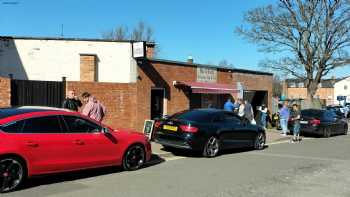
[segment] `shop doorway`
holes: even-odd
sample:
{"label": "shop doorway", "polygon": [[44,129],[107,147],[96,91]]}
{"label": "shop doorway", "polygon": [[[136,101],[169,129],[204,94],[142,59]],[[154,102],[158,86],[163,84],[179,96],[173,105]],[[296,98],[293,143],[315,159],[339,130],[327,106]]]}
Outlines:
{"label": "shop doorway", "polygon": [[151,90],[151,119],[160,118],[163,116],[164,108],[164,104],[165,90],[162,88],[155,88]]}
{"label": "shop doorway", "polygon": [[246,100],[251,103],[252,106],[254,111],[254,114],[256,114],[257,107],[263,105],[261,104],[266,104],[264,105],[268,106],[268,92],[266,91],[244,91],[243,99]]}

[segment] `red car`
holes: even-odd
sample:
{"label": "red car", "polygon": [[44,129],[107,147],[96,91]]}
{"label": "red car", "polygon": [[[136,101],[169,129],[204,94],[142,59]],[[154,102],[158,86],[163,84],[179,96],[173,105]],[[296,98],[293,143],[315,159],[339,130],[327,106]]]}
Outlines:
{"label": "red car", "polygon": [[10,108],[0,109],[0,192],[6,192],[16,189],[26,178],[37,175],[79,170],[109,166],[120,165],[126,170],[135,170],[139,168],[151,158],[151,146],[147,137],[140,133],[129,130],[115,130],[78,113],[54,108],[26,107],[20,108]]}

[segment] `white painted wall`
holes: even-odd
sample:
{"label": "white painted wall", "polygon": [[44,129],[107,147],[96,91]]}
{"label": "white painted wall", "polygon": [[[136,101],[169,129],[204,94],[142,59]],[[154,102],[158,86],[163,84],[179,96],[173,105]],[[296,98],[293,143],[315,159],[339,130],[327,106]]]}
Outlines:
{"label": "white painted wall", "polygon": [[11,39],[9,40],[0,40],[0,76],[8,77],[8,74],[12,73],[16,79],[42,80],[49,81],[61,81],[63,76],[67,77],[68,81],[80,81],[80,54],[93,54],[97,55],[98,61],[98,82],[110,82],[127,83],[136,82],[137,66],[136,62],[132,57],[132,48],[131,43],[127,42],[84,41],[60,40]]}
{"label": "white painted wall", "polygon": [[334,88],[334,92],[335,104],[339,104],[340,103],[336,100],[337,98],[337,96],[347,96],[347,102],[350,102],[350,77],[348,77],[344,79],[335,83]]}

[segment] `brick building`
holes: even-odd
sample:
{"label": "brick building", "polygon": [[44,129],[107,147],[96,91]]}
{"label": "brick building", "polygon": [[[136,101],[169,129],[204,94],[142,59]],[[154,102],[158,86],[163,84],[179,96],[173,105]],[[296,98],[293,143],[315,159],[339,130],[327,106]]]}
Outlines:
{"label": "brick building", "polygon": [[[49,74],[56,78],[68,76],[65,85],[65,92],[73,89],[79,94],[88,91],[107,106],[107,114],[104,122],[114,127],[134,128],[141,131],[145,120],[171,114],[187,109],[211,106],[221,108],[228,97],[241,98],[248,100],[255,106],[266,104],[271,108],[272,84],[272,74],[264,72],[200,64],[192,62],[185,62],[157,59],[153,58],[154,44],[148,43],[144,45],[145,57],[135,58],[132,46],[133,42],[122,42],[122,46],[117,45],[118,41],[94,40],[72,40],[53,40],[62,47],[66,46],[76,54],[71,54],[73,59],[71,67],[77,66],[73,71],[53,68],[61,72]],[[0,107],[11,106],[11,84],[9,79],[2,77],[0,81]],[[104,51],[95,50],[92,46],[96,45],[100,46],[102,41],[104,46],[107,50],[109,45],[113,46],[121,52],[117,58],[122,54],[124,63],[114,62],[116,67],[108,72],[108,68],[112,68],[114,64],[106,64],[113,60],[113,56],[106,55]],[[28,71],[26,77],[30,80],[39,80],[38,76],[45,75],[45,71],[36,70],[34,79]],[[86,45],[80,50],[73,47],[77,43]],[[40,49],[43,54],[48,45],[46,41]],[[22,53],[29,54],[26,50],[16,50],[20,58]],[[21,60],[21,66],[26,67],[26,61]],[[61,54],[56,53],[54,58],[59,59],[65,57],[56,57]],[[1,77],[9,73],[0,73]],[[119,80],[120,72],[124,75]],[[32,51],[33,46],[27,48]],[[3,59],[2,62],[10,62]],[[33,64],[33,58],[29,63]],[[7,68],[12,69],[9,64]],[[38,51],[39,46],[34,50]]]}
{"label": "brick building", "polygon": [[[334,91],[334,87],[336,83],[342,80],[343,79],[339,79],[333,78],[332,79],[328,79],[322,80],[316,92],[315,97],[319,99],[326,105],[331,105],[335,103],[336,103],[336,99]],[[303,80],[295,79],[288,79],[284,81],[283,90],[284,94],[287,98],[294,99],[307,99],[307,89]]]}

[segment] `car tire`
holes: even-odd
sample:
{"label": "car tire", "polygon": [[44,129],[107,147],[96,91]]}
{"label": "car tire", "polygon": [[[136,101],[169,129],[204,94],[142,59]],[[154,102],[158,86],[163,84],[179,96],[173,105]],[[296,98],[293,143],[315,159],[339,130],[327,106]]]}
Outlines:
{"label": "car tire", "polygon": [[328,138],[331,136],[331,132],[330,128],[323,128],[323,137]]}
{"label": "car tire", "polygon": [[216,157],[218,155],[220,148],[220,142],[218,138],[214,136],[211,136],[206,142],[204,147],[202,155],[205,157],[211,158],[212,157]]}
{"label": "car tire", "polygon": [[265,148],[266,141],[266,137],[264,133],[263,132],[259,132],[255,138],[254,143],[254,149],[257,150],[261,150]]}
{"label": "car tire", "polygon": [[342,134],[347,135],[348,133],[348,126],[346,124],[344,127],[344,133]]}
{"label": "car tire", "polygon": [[138,169],[142,167],[145,162],[146,158],[145,150],[143,145],[139,144],[136,144],[132,145],[125,151],[122,162],[122,166],[125,171],[133,171]]}
{"label": "car tire", "polygon": [[0,193],[4,193],[12,191],[18,189],[23,183],[27,176],[27,169],[24,161],[16,157],[0,157]]}

